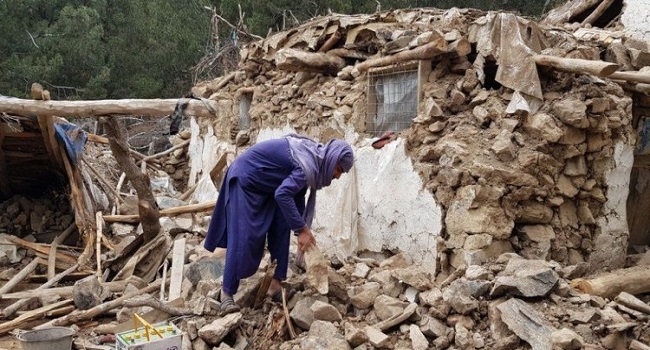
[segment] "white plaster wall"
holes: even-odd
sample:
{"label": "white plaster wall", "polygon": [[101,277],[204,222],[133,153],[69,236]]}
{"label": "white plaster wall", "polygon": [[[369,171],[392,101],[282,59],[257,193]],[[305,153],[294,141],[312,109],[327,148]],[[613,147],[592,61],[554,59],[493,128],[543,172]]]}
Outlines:
{"label": "white plaster wall", "polygon": [[625,0],[625,7],[621,19],[625,32],[634,37],[645,40],[650,41],[650,0]]}
{"label": "white plaster wall", "polygon": [[[380,251],[384,249],[398,249],[414,262],[430,267],[431,271],[435,271],[436,249],[436,238],[442,229],[441,209],[430,192],[423,188],[422,182],[405,151],[403,140],[399,139],[378,150],[371,147],[368,139],[355,142],[359,135],[348,128],[344,131],[346,140],[352,144],[355,151],[355,164],[351,171],[318,192],[315,221],[313,227],[319,246],[325,253],[343,258],[358,250]],[[197,174],[201,171],[206,174],[206,164],[214,164],[219,153],[217,149],[223,147],[223,142],[207,141],[215,137],[209,132],[203,137],[195,137],[193,131],[192,142],[203,147],[199,150],[194,149],[190,156],[201,160],[190,159],[191,174]],[[288,125],[281,129],[261,129],[257,137],[257,142],[286,135],[296,131]],[[215,188],[203,178],[193,197],[197,201],[204,201],[215,195]]]}
{"label": "white plaster wall", "polygon": [[378,150],[368,146],[355,148],[355,165],[352,171],[318,193],[317,211],[314,226],[318,241],[323,243],[331,253],[345,254],[352,250],[366,249],[380,252],[383,248],[398,249],[415,262],[431,268],[431,272],[435,271],[436,247],[436,238],[440,233],[442,227],[441,208],[435,201],[433,195],[425,189],[419,176],[413,168],[411,160],[405,153],[403,140],[399,139]]}
{"label": "white plaster wall", "polygon": [[611,170],[606,173],[606,179],[608,187],[606,195],[607,201],[604,206],[602,214],[597,222],[601,232],[595,237],[594,250],[589,259],[593,266],[598,266],[602,269],[623,267],[624,266],[629,233],[626,212],[626,204],[629,191],[630,175],[634,160],[634,146],[621,142],[615,144]]}

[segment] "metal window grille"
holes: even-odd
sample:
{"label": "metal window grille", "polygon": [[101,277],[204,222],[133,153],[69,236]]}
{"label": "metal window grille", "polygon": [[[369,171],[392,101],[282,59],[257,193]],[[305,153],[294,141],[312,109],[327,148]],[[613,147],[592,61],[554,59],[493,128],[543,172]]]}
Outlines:
{"label": "metal window grille", "polygon": [[250,128],[251,118],[249,112],[252,102],[252,93],[245,93],[240,96],[239,111],[238,130],[246,130]]}
{"label": "metal window grille", "polygon": [[380,136],[388,131],[397,132],[409,128],[413,118],[417,117],[418,89],[418,70],[410,70],[369,73],[367,131],[374,134],[376,136]]}

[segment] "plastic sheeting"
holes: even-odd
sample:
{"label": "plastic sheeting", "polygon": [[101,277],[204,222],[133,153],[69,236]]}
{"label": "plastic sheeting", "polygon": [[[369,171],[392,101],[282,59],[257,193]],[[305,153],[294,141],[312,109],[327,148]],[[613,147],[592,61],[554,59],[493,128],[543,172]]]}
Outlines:
{"label": "plastic sheeting", "polygon": [[54,121],[55,134],[59,144],[65,145],[65,150],[73,164],[76,164],[79,158],[82,153],[87,140],[86,132],[80,127],[67,121],[63,118],[59,118]]}
{"label": "plastic sheeting", "polygon": [[496,13],[492,12],[487,15],[476,20],[470,28],[469,40],[477,45],[478,57],[474,64],[478,70],[480,79],[484,77],[483,70],[483,64],[488,57],[495,60],[498,66],[495,79],[500,84],[519,93],[508,108],[508,113],[513,113],[518,110],[525,110],[533,114],[540,107],[543,95],[535,61],[533,55],[538,54],[548,46],[542,32],[535,23],[508,13]]}

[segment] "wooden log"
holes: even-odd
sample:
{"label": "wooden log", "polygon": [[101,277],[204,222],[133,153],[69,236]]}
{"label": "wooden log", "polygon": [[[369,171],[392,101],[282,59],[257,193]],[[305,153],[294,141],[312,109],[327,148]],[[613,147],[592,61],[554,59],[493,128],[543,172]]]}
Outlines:
{"label": "wooden log", "polygon": [[616,302],[637,311],[645,313],[650,315],[650,305],[647,304],[630,294],[625,292],[621,292],[615,299]]}
{"label": "wooden log", "polygon": [[650,73],[641,72],[637,71],[622,71],[613,73],[609,77],[612,79],[623,80],[625,81],[639,83],[650,84]]}
{"label": "wooden log", "polygon": [[537,65],[550,67],[567,72],[583,74],[590,74],[600,76],[611,76],[620,67],[616,64],[610,62],[558,57],[546,55],[534,55],[533,57]]}
{"label": "wooden log", "polygon": [[[111,100],[77,101],[40,101],[7,97],[0,97],[0,110],[9,114],[26,116],[35,115],[39,116],[64,115],[74,117],[107,116],[113,117],[123,115],[139,115],[155,117],[163,117],[173,114],[179,99],[133,99]],[[184,114],[200,117],[214,117],[217,106],[216,101],[190,99]]]}
{"label": "wooden log", "polygon": [[571,285],[584,293],[595,295],[607,298],[613,298],[623,291],[635,295],[650,292],[650,266],[636,266],[628,268],[621,269],[592,278],[588,279],[577,279],[571,282]]}
{"label": "wooden log", "polygon": [[336,75],[346,64],[344,59],[338,56],[319,52],[317,53],[287,48],[288,49],[282,49],[277,52],[275,58],[277,68],[286,71],[302,71],[328,74],[331,75]]}
{"label": "wooden log", "polygon": [[62,244],[67,238],[76,228],[76,224],[74,222],[68,226],[63,232],[54,239],[50,248],[50,252],[48,256],[48,281],[54,278],[56,274],[56,258],[58,246]]}
{"label": "wooden log", "polygon": [[460,57],[468,55],[471,51],[471,44],[468,39],[464,38],[460,38],[450,43],[449,42],[446,52],[448,53],[452,53]]}
{"label": "wooden log", "polygon": [[[204,202],[204,203],[182,206],[164,209],[160,211],[160,216],[174,216],[188,213],[192,213],[205,212],[210,211],[214,209],[215,202]],[[103,217],[105,222],[121,222],[132,223],[137,224],[140,219],[138,215],[107,215]]]}
{"label": "wooden log", "polygon": [[190,140],[188,139],[162,152],[153,155],[147,156],[141,160],[144,162],[145,161],[149,161],[169,154],[178,149],[186,147],[190,142]]}
{"label": "wooden log", "polygon": [[[2,313],[5,318],[9,317],[21,308],[31,302],[34,298],[29,298],[25,299],[22,299],[8,306],[4,309]],[[49,281],[42,285],[36,288],[36,290],[43,290],[59,282],[62,278],[76,270],[80,266],[77,263],[76,265],[62,272]]]}
{"label": "wooden log", "polygon": [[39,264],[39,258],[35,258],[19,272],[15,275],[4,285],[0,289],[0,296],[2,296],[9,292],[17,285],[29,275],[34,271]]}
{"label": "wooden log", "polygon": [[103,235],[103,230],[104,224],[103,226],[102,211],[97,211],[95,215],[95,219],[97,231],[96,240],[96,275],[98,278],[102,278],[101,251],[101,242]]}
{"label": "wooden log", "polygon": [[337,29],[323,44],[318,50],[318,52],[326,52],[330,49],[335,46],[337,42],[341,39],[342,35],[340,31]]}
{"label": "wooden log", "polygon": [[131,298],[156,291],[160,287],[161,281],[157,280],[147,286],[137,291],[131,292],[111,301],[99,305],[87,310],[77,310],[65,316],[56,319],[34,328],[39,329],[46,328],[52,326],[66,326],[93,318],[111,310],[122,306],[125,301]]}
{"label": "wooden log", "polygon": [[589,16],[582,21],[582,25],[591,24],[592,24],[613,4],[614,0],[603,0]]}
{"label": "wooden log", "polygon": [[448,44],[443,35],[436,31],[437,35],[428,43],[410,50],[402,51],[393,55],[369,59],[356,65],[355,68],[362,72],[366,71],[370,68],[375,67],[385,66],[401,62],[413,60],[429,60],[437,56],[447,52]]}
{"label": "wooden log", "polygon": [[[67,286],[63,287],[58,287],[39,290],[29,290],[11,293],[8,293],[0,295],[0,299],[20,299],[40,297],[50,297],[58,295],[62,298],[72,298],[74,287],[72,286]],[[102,287],[112,293],[118,292],[122,292],[129,283],[134,283],[129,279],[126,280],[114,281],[102,283]]]}
{"label": "wooden log", "polygon": [[72,303],[73,302],[70,298],[62,301],[47,305],[45,305],[37,309],[28,312],[20,316],[13,320],[0,324],[0,335],[8,332],[12,330],[20,327],[24,324],[32,320],[38,319],[43,317],[49,312],[60,308]]}

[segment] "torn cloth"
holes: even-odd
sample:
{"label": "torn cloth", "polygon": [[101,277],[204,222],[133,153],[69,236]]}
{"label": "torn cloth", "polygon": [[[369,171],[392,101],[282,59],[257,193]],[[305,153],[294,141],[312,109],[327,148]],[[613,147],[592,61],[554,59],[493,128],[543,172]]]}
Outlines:
{"label": "torn cloth", "polygon": [[77,163],[78,158],[82,153],[87,140],[86,132],[80,127],[67,121],[62,118],[56,118],[54,122],[55,134],[59,144],[65,145],[65,150],[73,164]]}

